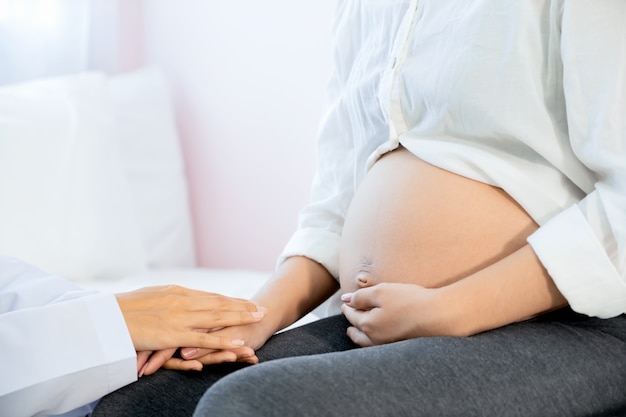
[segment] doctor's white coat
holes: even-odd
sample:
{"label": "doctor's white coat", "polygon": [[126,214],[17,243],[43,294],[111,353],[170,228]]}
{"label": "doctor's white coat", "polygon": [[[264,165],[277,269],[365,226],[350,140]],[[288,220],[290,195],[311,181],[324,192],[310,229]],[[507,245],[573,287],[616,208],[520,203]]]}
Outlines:
{"label": "doctor's white coat", "polygon": [[46,416],[66,413],[70,416],[84,416],[90,412],[95,401],[110,392],[136,380],[136,354],[122,315],[114,295],[83,290],[65,279],[42,271],[19,260],[0,255],[0,375],[0,416],[20,417],[25,416]]}

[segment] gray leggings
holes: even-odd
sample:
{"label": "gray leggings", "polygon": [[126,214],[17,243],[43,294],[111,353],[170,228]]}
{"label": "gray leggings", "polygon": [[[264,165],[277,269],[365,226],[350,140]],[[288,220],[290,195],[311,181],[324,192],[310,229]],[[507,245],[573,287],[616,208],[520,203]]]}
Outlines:
{"label": "gray leggings", "polygon": [[254,416],[510,416],[626,416],[626,316],[604,320],[578,315],[567,308],[529,321],[515,324],[467,338],[445,337],[415,339],[369,348],[355,349],[345,335],[347,323],[343,317],[335,316],[273,337],[258,353],[262,364],[246,367],[230,364],[207,367],[201,374],[161,371],[106,397],[101,402],[93,416],[190,416],[199,400],[194,417],[234,416],[239,417]]}

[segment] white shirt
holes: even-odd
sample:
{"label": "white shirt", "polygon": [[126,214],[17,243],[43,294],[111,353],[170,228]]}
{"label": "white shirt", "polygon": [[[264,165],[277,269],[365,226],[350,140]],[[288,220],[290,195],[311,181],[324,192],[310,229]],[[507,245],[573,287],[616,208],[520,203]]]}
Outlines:
{"label": "white shirt", "polygon": [[318,169],[313,186],[311,203],[301,211],[298,228],[280,258],[302,254],[322,264],[337,278],[339,245],[347,207],[370,166],[382,155],[401,144],[422,159],[441,168],[502,188],[509,194],[541,225],[528,241],[573,309],[592,316],[611,317],[626,312],[626,43],[626,0],[583,1],[552,0],[346,0],[340,1],[333,29],[335,69],[329,88],[328,109],[321,126],[318,145]]}
{"label": "white shirt", "polygon": [[20,417],[25,416],[46,416],[64,413],[69,416],[84,416],[92,410],[91,403],[112,391],[136,380],[136,354],[124,320],[114,295],[82,290],[67,280],[51,275],[18,260],[0,255],[0,356],[1,360],[0,397],[0,416]]}

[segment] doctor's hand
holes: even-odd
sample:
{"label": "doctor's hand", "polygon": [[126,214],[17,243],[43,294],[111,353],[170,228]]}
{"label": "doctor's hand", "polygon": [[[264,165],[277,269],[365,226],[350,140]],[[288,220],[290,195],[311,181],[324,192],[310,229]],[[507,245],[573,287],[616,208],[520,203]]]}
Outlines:
{"label": "doctor's hand", "polygon": [[241,348],[244,344],[243,340],[214,334],[206,331],[198,331],[198,329],[210,329],[259,322],[265,314],[254,302],[185,288],[178,286],[155,286],[115,295],[123,315],[136,351],[156,351],[188,346],[216,350],[228,350]]}
{"label": "doctor's hand", "polygon": [[381,283],[359,289],[352,293],[342,295],[341,311],[352,325],[347,331],[348,337],[359,346],[367,346],[378,345],[418,337],[426,336],[445,335],[445,320],[442,320],[441,305],[438,295],[437,289],[428,289],[415,284],[393,283]]}

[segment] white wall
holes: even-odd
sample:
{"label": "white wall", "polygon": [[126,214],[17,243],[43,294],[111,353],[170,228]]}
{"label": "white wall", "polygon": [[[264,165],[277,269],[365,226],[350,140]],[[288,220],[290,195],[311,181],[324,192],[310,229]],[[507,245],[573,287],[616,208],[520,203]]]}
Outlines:
{"label": "white wall", "polygon": [[187,164],[199,262],[201,266],[272,270],[277,256],[295,228],[299,208],[308,201],[315,160],[315,138],[322,109],[326,83],[331,70],[329,32],[335,0],[143,0],[138,25],[143,35],[134,60],[161,66],[170,80]]}

